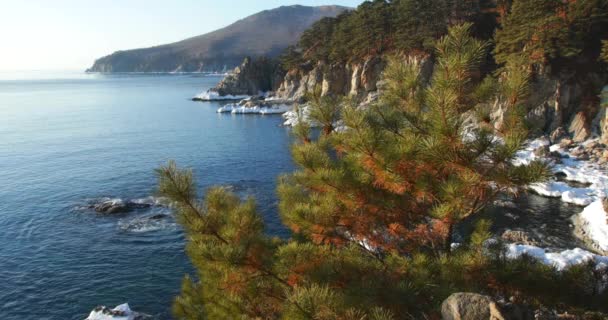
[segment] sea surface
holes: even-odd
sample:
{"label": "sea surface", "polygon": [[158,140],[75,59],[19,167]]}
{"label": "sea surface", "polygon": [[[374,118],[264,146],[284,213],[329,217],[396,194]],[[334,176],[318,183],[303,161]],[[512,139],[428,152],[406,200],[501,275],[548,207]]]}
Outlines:
{"label": "sea surface", "polygon": [[155,194],[156,178],[153,170],[173,158],[180,166],[193,168],[202,192],[210,185],[230,185],[240,196],[255,196],[270,234],[286,235],[277,215],[275,191],[277,176],[293,169],[289,152],[290,130],[281,126],[281,116],[253,116],[217,114],[218,102],[191,102],[192,96],[215,85],[221,77],[196,74],[164,75],[57,73],[0,73],[0,320],[84,319],[96,305],[114,306],[126,302],[135,310],[155,315],[160,319],[169,319],[172,298],[179,292],[182,276],[192,270],[184,250],[184,237],[179,227],[171,217],[154,220],[148,217],[159,213],[170,214],[170,208],[153,207],[115,216],[99,215],[88,206],[106,198],[147,201]]}

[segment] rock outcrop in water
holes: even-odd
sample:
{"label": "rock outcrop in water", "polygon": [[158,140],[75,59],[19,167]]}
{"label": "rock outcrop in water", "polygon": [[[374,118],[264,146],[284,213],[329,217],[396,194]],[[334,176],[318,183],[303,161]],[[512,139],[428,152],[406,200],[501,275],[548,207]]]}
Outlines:
{"label": "rock outcrop in water", "polygon": [[253,59],[247,56],[239,67],[235,68],[232,74],[225,77],[213,90],[221,96],[231,95],[236,96],[247,95],[251,96],[256,95],[262,92],[274,91],[279,85],[284,73],[278,61],[274,59],[264,58]]}
{"label": "rock outcrop in water", "polygon": [[142,313],[132,311],[127,303],[126,303],[111,309],[105,306],[99,306],[94,309],[85,320],[147,320],[152,319],[152,316]]}
{"label": "rock outcrop in water", "polygon": [[148,197],[149,198],[135,199],[126,201],[119,198],[101,198],[93,201],[83,208],[91,209],[100,214],[108,215],[128,213],[129,212],[140,209],[145,209],[158,206],[163,206],[163,199]]}

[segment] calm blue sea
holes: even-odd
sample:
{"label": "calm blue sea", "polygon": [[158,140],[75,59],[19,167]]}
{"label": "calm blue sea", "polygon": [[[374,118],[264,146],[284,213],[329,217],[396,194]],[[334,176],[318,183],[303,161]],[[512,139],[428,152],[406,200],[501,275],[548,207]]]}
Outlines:
{"label": "calm blue sea", "polygon": [[154,169],[172,158],[180,165],[193,168],[202,189],[217,184],[230,185],[238,194],[255,196],[271,233],[280,235],[285,232],[277,216],[275,188],[277,176],[293,169],[289,154],[290,132],[281,126],[281,116],[237,116],[215,113],[219,103],[193,102],[189,100],[193,95],[216,84],[221,77],[197,75],[87,75],[80,73],[14,73],[0,75],[0,320],[84,319],[95,306],[101,304],[112,306],[126,302],[135,310],[156,315],[162,319],[169,318],[172,299],[179,291],[182,276],[191,270],[184,248],[184,235],[171,218],[150,222],[144,217],[169,210],[161,207],[142,210],[119,216],[102,216],[85,207],[101,198],[139,199],[154,195],[156,180]]}

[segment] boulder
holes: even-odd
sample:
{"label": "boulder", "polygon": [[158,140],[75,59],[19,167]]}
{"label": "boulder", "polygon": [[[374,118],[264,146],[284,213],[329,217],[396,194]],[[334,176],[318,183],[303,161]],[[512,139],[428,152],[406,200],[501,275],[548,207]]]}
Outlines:
{"label": "boulder", "polygon": [[466,293],[463,292],[450,295],[442,304],[441,308],[442,320],[507,320],[499,310],[495,302],[491,297],[474,293]]}
{"label": "boulder", "polygon": [[441,312],[443,320],[535,320],[534,310],[524,305],[514,303],[512,298],[508,301],[502,300],[498,302],[488,296],[472,293],[461,292],[455,293],[450,296],[442,303]]}
{"label": "boulder", "polygon": [[574,142],[571,140],[573,139],[565,138],[561,140],[559,144],[561,148],[568,149],[573,146]]}
{"label": "boulder", "polygon": [[534,155],[538,157],[548,157],[550,154],[551,153],[549,145],[542,145],[544,146],[540,146],[533,150]]}
{"label": "boulder", "polygon": [[568,134],[567,133],[564,128],[560,126],[556,129],[550,134],[550,141],[555,144],[562,140],[562,139],[567,137]]}
{"label": "boulder", "polygon": [[575,142],[581,142],[585,140],[591,136],[591,129],[589,125],[589,121],[587,116],[584,111],[579,111],[574,117],[569,127],[569,131],[572,135]]}
{"label": "boulder", "polygon": [[535,246],[539,246],[540,242],[539,240],[528,232],[521,230],[506,230],[502,233],[501,237],[505,242],[521,244]]}

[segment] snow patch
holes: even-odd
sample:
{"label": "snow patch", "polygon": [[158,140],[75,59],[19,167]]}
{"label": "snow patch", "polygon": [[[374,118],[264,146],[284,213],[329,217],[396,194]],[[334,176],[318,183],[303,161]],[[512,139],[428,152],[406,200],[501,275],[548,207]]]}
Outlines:
{"label": "snow patch", "polygon": [[248,95],[220,95],[217,91],[209,90],[207,91],[199,94],[194,97],[195,100],[208,101],[222,101],[227,100],[225,101],[236,100],[241,100],[246,99],[251,97]]}
{"label": "snow patch", "polygon": [[245,114],[259,114],[263,115],[274,114],[281,114],[291,111],[292,107],[288,105],[277,105],[265,107],[266,106],[256,106],[252,107],[240,106],[236,104],[228,104],[219,108],[218,108],[217,112],[220,113]]}
{"label": "snow patch", "polygon": [[578,215],[583,224],[584,229],[586,230],[590,238],[604,251],[608,251],[608,215],[604,208],[601,200],[597,200],[588,206]]}
{"label": "snow patch", "polygon": [[506,257],[510,259],[515,259],[519,258],[523,255],[527,255],[538,260],[544,264],[554,266],[557,270],[561,271],[571,266],[586,263],[593,261],[595,264],[597,269],[601,268],[608,263],[608,256],[601,256],[579,248],[572,249],[559,252],[547,252],[545,249],[534,246],[517,244],[509,244],[506,248]]}
{"label": "snow patch", "polygon": [[299,106],[294,109],[283,114],[284,121],[283,125],[289,127],[293,127],[297,125],[302,121],[314,127],[316,124],[311,120],[310,115],[310,111],[309,106],[305,105],[303,106]]}
{"label": "snow patch", "polygon": [[529,189],[542,196],[553,198],[561,198],[562,202],[583,206],[589,205],[594,199],[594,190],[587,188],[574,188],[563,182],[557,181],[552,181],[544,183],[536,183],[529,186]]}
{"label": "snow patch", "polygon": [[[608,195],[608,171],[606,167],[592,161],[577,159],[570,152],[556,144],[548,146],[550,151],[558,153],[562,156],[559,162],[553,165],[553,171],[563,175],[567,181],[587,184],[587,187],[573,187],[564,182],[554,181],[530,185],[529,189],[543,196],[560,198],[563,202],[585,207],[583,211],[577,215],[582,224],[582,228],[592,241],[604,251],[608,251],[608,217],[603,207],[601,200]],[[533,151],[539,147],[545,147],[549,145],[547,138],[540,138],[529,142],[524,149],[518,152],[514,164],[527,164],[534,160],[541,160],[550,161],[550,159],[537,156]],[[596,140],[589,140],[585,144],[591,143]]]}
{"label": "snow patch", "polygon": [[[549,197],[561,197],[562,201],[582,206],[588,205],[594,201],[602,198],[608,195],[608,171],[596,163],[590,161],[575,159],[568,151],[564,150],[558,145],[553,145],[549,147],[552,152],[556,152],[562,155],[561,162],[553,165],[553,172],[561,174],[565,176],[565,180],[590,185],[585,188],[572,187],[562,182],[551,182],[534,184],[528,187],[541,195]],[[543,146],[547,146],[548,141],[545,139],[537,139],[529,142],[525,148],[517,153],[516,158],[512,161],[517,165],[524,165],[536,160],[550,161],[550,159],[535,155],[534,150],[539,147]]]}

